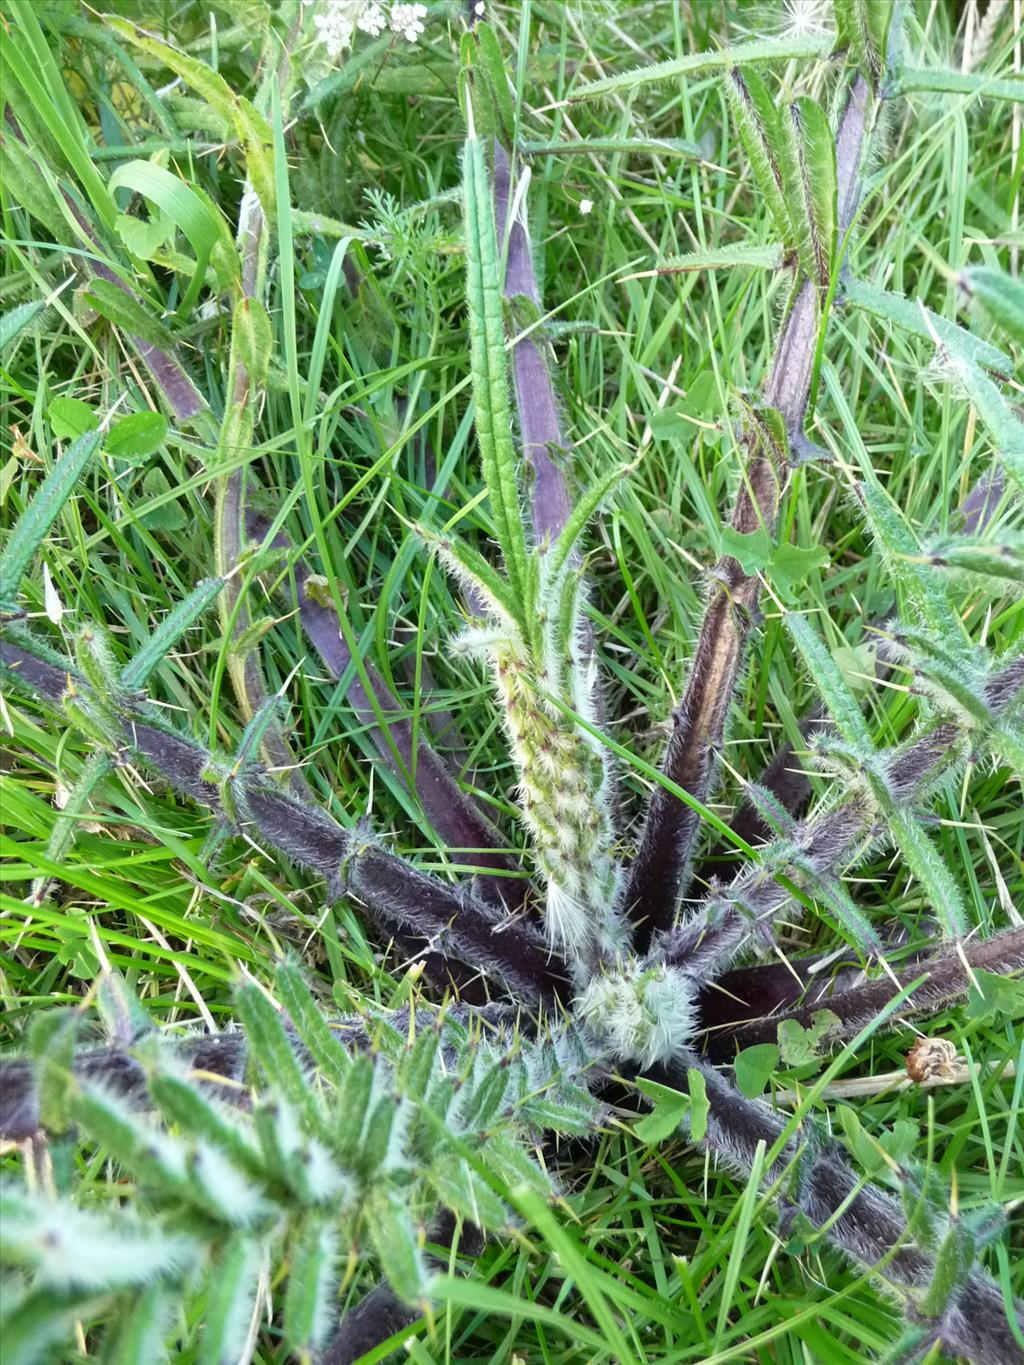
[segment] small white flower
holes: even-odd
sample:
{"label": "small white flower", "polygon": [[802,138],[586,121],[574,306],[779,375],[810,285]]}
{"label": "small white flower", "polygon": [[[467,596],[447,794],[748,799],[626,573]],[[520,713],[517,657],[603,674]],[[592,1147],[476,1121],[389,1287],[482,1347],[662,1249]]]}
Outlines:
{"label": "small white flower", "polygon": [[594,207],[592,199],[583,199],[580,204],[579,207],[580,214],[585,216],[590,214]]}
{"label": "small white flower", "polygon": [[318,34],[319,40],[326,50],[328,58],[335,61],[351,44],[354,30],[364,8],[363,0],[324,0],[322,11],[315,16],[313,22]]}
{"label": "small white flower", "polygon": [[479,18],[483,18],[485,11],[485,0],[476,0],[474,7],[474,13]]}
{"label": "small white flower", "polygon": [[396,4],[392,6],[390,17],[390,26],[394,32],[403,36],[410,42],[414,42],[423,34],[425,26],[423,22],[427,14],[427,7],[422,4]]}
{"label": "small white flower", "polygon": [[374,37],[379,36],[387,25],[387,18],[381,5],[372,2],[363,11],[357,21],[356,26],[360,31],[367,33]]}

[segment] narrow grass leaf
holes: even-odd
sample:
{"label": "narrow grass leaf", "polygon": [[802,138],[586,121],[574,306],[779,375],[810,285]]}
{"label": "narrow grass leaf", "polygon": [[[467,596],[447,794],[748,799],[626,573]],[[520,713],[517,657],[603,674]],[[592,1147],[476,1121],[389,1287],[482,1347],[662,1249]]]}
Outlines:
{"label": "narrow grass leaf", "polygon": [[191,244],[195,255],[192,277],[178,311],[183,316],[187,316],[205,281],[206,270],[211,263],[216,264],[214,252],[219,243],[225,248],[223,256],[237,262],[226,227],[217,210],[204,193],[188,185],[168,170],[149,162],[134,160],[116,169],[109,181],[111,190],[126,187],[140,194],[149,202],[156,205],[162,214],[171,219]]}
{"label": "narrow grass leaf", "polygon": [[574,1237],[542,1197],[532,1190],[516,1189],[512,1193],[513,1202],[531,1222],[557,1256],[563,1271],[572,1278],[578,1291],[587,1303],[616,1361],[621,1365],[634,1365],[638,1358],[628,1344],[608,1300],[615,1298],[604,1287],[605,1274],[584,1255]]}
{"label": "narrow grass leaf", "polygon": [[761,1139],[757,1143],[753,1156],[749,1175],[744,1184],[738,1206],[734,1233],[731,1242],[728,1261],[723,1280],[714,1340],[716,1344],[721,1344],[728,1330],[729,1316],[733,1309],[737,1288],[758,1199],[765,1162],[766,1150],[765,1140]]}

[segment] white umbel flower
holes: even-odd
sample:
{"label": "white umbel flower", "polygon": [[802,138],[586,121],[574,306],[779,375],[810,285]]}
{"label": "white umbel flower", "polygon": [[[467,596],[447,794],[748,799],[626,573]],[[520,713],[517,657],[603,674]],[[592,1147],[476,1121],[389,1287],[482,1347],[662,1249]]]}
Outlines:
{"label": "white umbel flower", "polygon": [[367,6],[363,0],[322,0],[322,9],[313,19],[319,40],[331,60],[336,60],[351,45],[353,34]]}
{"label": "white umbel flower", "polygon": [[374,2],[365,6],[356,22],[356,27],[361,31],[376,37],[382,33],[387,25],[387,18],[382,6]]}
{"label": "white umbel flower", "polygon": [[392,5],[390,16],[390,24],[392,31],[413,43],[423,34],[425,26],[424,21],[428,12],[424,4],[403,4]]}

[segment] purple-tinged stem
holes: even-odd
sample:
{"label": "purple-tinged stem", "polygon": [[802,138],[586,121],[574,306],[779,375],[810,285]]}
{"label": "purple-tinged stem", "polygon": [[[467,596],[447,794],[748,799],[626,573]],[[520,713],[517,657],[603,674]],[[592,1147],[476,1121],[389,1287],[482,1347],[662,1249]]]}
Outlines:
{"label": "purple-tinged stem", "polygon": [[971,987],[970,969],[981,970],[997,975],[1009,975],[1024,970],[1024,929],[1013,928],[985,940],[962,944],[963,957],[956,950],[924,957],[876,979],[865,982],[857,969],[844,968],[830,979],[813,975],[809,969],[817,959],[797,959],[789,965],[775,964],[739,969],[717,978],[720,991],[710,987],[701,993],[698,1006],[701,1028],[706,1030],[707,1057],[716,1062],[728,1061],[737,1052],[754,1044],[776,1041],[778,1025],[788,1019],[809,1026],[816,1011],[826,1008],[839,1018],[836,1038],[850,1038],[877,1016],[901,990],[924,977],[918,988],[887,1017],[885,1027],[893,1027],[897,1020],[911,1014],[934,1013],[965,997]]}
{"label": "purple-tinged stem", "polygon": [[972,487],[958,510],[961,520],[960,533],[964,535],[975,535],[981,533],[990,523],[996,512],[1005,490],[1005,474],[1001,465],[995,464],[987,468]]}
{"label": "purple-tinged stem", "polygon": [[[402,1302],[383,1281],[343,1316],[334,1333],[315,1358],[314,1365],[352,1365],[396,1333],[410,1326],[422,1316],[421,1312]],[[458,1231],[458,1251],[471,1256],[478,1256],[483,1249],[485,1239],[479,1229],[468,1223],[457,1224],[450,1214],[444,1212],[428,1232],[427,1241],[447,1250],[452,1247]],[[446,1270],[448,1264],[429,1254],[427,1260],[439,1270]]]}
{"label": "purple-tinged stem", "polygon": [[[697,912],[685,922],[660,936],[658,952],[670,963],[686,970],[696,951],[700,954],[701,973],[724,964],[748,936],[771,942],[773,917],[791,901],[790,891],[776,878],[782,868],[775,863],[744,866],[727,887],[714,889]],[[799,864],[821,878],[837,878],[874,834],[875,815],[870,803],[856,796],[797,825],[785,841],[799,852]],[[887,762],[886,780],[894,799],[901,802],[920,795],[961,751],[959,727],[950,721],[937,725],[896,751]],[[707,924],[723,939],[721,949],[705,948],[699,939]],[[996,684],[1012,671],[1012,665],[994,680]]]}
{"label": "purple-tinged stem", "polygon": [[[206,410],[206,404],[181,364],[173,355],[154,344],[128,333],[128,338],[149,371],[160,393],[176,421],[183,423],[190,422]],[[92,227],[73,196],[58,182],[58,189],[69,210],[85,236],[99,252],[101,244]],[[132,290],[113,272],[98,260],[83,257],[85,268],[95,276],[111,283],[136,303],[140,302]],[[10,107],[5,105],[4,118],[12,136],[27,145],[17,119]]]}
{"label": "purple-tinged stem", "polygon": [[[760,785],[772,794],[789,814],[798,815],[808,803],[812,790],[809,778],[802,768],[798,752],[791,743],[785,742],[777,751],[759,778]],[[985,469],[970,489],[958,509],[963,534],[977,535],[983,532],[995,517],[1005,486],[1005,478],[1001,466],[994,465]],[[761,844],[769,839],[772,831],[753,802],[743,800],[729,828],[748,844]],[[806,738],[814,728],[827,722],[827,711],[820,704],[800,723],[801,734]],[[719,843],[708,856],[714,861],[735,855],[735,847]],[[888,675],[887,662],[879,652],[875,662],[875,672],[881,676]],[[881,628],[889,619],[894,608],[889,608],[876,618],[873,628]],[[699,871],[698,880],[707,881],[715,870],[710,864]]]}
{"label": "purple-tinged stem", "polygon": [[[253,763],[237,775],[232,798],[244,821],[278,851],[326,880],[330,896],[346,895],[365,906],[374,920],[390,932],[425,937],[431,950],[461,958],[476,968],[505,981],[518,999],[528,1005],[554,1004],[568,995],[564,964],[552,955],[542,934],[526,921],[506,916],[462,890],[426,875],[373,842],[344,830],[322,807],[296,798],[275,785],[266,770]],[[229,818],[219,784],[211,779],[211,755],[193,740],[170,729],[143,704],[125,702],[115,716],[120,732],[110,737],[111,743],[132,751],[164,775],[177,790]],[[31,649],[9,639],[0,640],[0,663],[8,675],[59,706],[70,678],[79,694],[89,695],[88,683],[80,675],[33,656]]]}
{"label": "purple-tinged stem", "polygon": [[[666,777],[706,804],[715,775],[716,760],[759,598],[759,579],[745,574],[737,560],[724,555],[711,575],[709,599],[682,700],[673,717],[673,729],[661,767]],[[699,823],[697,812],[659,785],[651,796],[645,825],[628,878],[624,902],[633,923],[638,948],[644,951],[655,935],[673,926]],[[803,281],[787,314],[764,391],[764,404],[781,412],[792,447],[800,448],[819,331],[818,290],[812,282]],[[766,424],[754,420],[744,436],[748,457],[731,524],[741,534],[766,529],[774,535],[787,462]],[[837,166],[841,227],[851,219],[858,191],[857,183],[868,126],[869,99],[865,82],[859,77],[850,93],[837,136]]]}
{"label": "purple-tinged stem", "polygon": [[[551,376],[554,353],[538,331],[514,341],[512,348],[512,369],[522,451],[533,472],[531,508],[534,537],[538,545],[557,540],[572,510],[569,489],[561,464],[572,452],[560,425],[557,399]],[[493,140],[494,209],[499,250],[508,239],[503,294],[514,310],[516,299],[524,299],[538,315],[543,309],[535,273],[527,231],[519,212],[509,223],[513,189],[512,163],[506,148],[497,140]],[[595,652],[595,641],[589,619],[584,618],[580,642],[582,655],[587,659]],[[607,799],[613,812],[618,804],[616,774],[610,763],[607,769]],[[598,724],[604,722],[604,700],[599,681],[593,691]]]}
{"label": "purple-tinged stem", "polygon": [[[442,758],[422,736],[417,736],[414,748],[413,728],[400,704],[372,664],[364,660],[366,676],[375,698],[354,669],[344,696],[369,733],[382,759],[390,766],[421,807],[430,824],[451,851],[460,852],[464,861],[496,875],[477,877],[475,890],[485,899],[517,910],[525,903],[527,881],[514,875],[518,871],[516,861],[504,850],[502,836],[473,800],[462,791]],[[301,560],[295,564],[302,627],[330,675],[340,680],[353,665],[353,655],[341,632],[335,608],[324,604],[309,592],[311,572]],[[248,533],[254,538],[264,539],[270,524],[251,512],[246,519]],[[276,549],[289,549],[288,538],[279,534],[273,543]],[[385,727],[380,724],[378,712],[384,717]]]}
{"label": "purple-tinged stem", "polygon": [[[536,332],[515,342],[512,351],[512,367],[523,452],[533,472],[532,508],[534,533],[538,543],[557,538],[570,514],[570,500],[566,480],[557,460],[565,457],[568,449],[559,421],[557,403],[542,339]],[[503,290],[505,298],[511,302],[522,296],[539,312],[542,306],[525,227],[518,215],[508,224],[512,186],[512,168],[507,150],[494,140],[494,204],[499,250],[508,232],[506,268]]]}
{"label": "purple-tinged stem", "polygon": [[[911,1297],[927,1288],[935,1263],[912,1239],[897,1200],[872,1184],[863,1184],[849,1164],[843,1150],[805,1125],[803,1149],[799,1157],[795,1139],[786,1140],[776,1161],[761,1174],[766,1185],[778,1180],[792,1162],[794,1190],[783,1205],[800,1212],[834,1244],[853,1260],[878,1271],[880,1276]],[[652,1079],[687,1093],[689,1089],[688,1069],[694,1067],[703,1074],[709,1107],[705,1133],[697,1145],[722,1158],[743,1177],[748,1177],[756,1161],[759,1142],[770,1150],[779,1142],[788,1121],[762,1102],[745,1099],[719,1073],[691,1053],[649,1073]],[[1024,1355],[1007,1318],[1008,1308],[1024,1326],[1024,1307],[1018,1302],[1006,1306],[1000,1288],[983,1269],[975,1268],[934,1325],[937,1339],[951,1355],[968,1357],[975,1365],[1024,1365]]]}

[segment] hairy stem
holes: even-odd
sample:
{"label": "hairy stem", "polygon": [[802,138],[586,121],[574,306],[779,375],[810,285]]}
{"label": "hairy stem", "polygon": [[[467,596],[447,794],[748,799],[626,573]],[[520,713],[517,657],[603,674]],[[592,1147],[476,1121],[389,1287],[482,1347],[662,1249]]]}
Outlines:
{"label": "hairy stem", "polygon": [[[838,1145],[821,1137],[807,1124],[802,1153],[792,1137],[784,1143],[777,1159],[762,1173],[766,1185],[779,1181],[793,1162],[792,1193],[785,1200],[850,1258],[874,1270],[902,1297],[912,1298],[928,1285],[935,1263],[911,1238],[901,1209],[895,1198],[858,1178]],[[750,1175],[761,1142],[770,1150],[780,1141],[787,1121],[763,1103],[745,1099],[709,1066],[693,1055],[651,1073],[652,1078],[687,1093],[689,1088],[687,1067],[697,1067],[704,1077],[709,1109],[706,1132],[697,1145],[718,1155],[743,1177]],[[1013,1335],[1000,1289],[984,1270],[974,1269],[933,1326],[944,1351],[968,1357],[976,1365],[1024,1365],[1024,1353]],[[1024,1307],[1018,1301],[1008,1308],[1024,1326]]]}
{"label": "hairy stem", "polygon": [[[759,595],[759,578],[745,574],[737,560],[725,555],[711,574],[709,598],[682,701],[673,715],[673,730],[661,767],[667,778],[706,804],[715,774],[716,761]],[[651,796],[644,830],[631,868],[624,902],[634,923],[638,947],[646,948],[655,934],[674,924],[681,890],[698,830],[698,814],[659,785]],[[799,448],[814,365],[819,326],[818,289],[806,279],[797,291],[778,341],[772,367],[764,388],[764,404],[782,414],[791,447]],[[753,421],[742,440],[749,453],[731,523],[742,534],[764,529],[774,534],[783,482],[789,469],[766,424]],[[863,147],[869,133],[869,95],[865,81],[858,77],[851,90],[837,135],[837,166],[841,223],[848,225],[856,202]]]}
{"label": "hairy stem", "polygon": [[807,970],[816,958],[738,969],[720,976],[713,987],[707,987],[699,997],[700,1026],[707,1031],[706,1050],[712,1062],[723,1062],[753,1043],[774,1043],[782,1019],[809,1025],[816,1010],[828,1009],[839,1018],[837,1037],[853,1037],[907,987],[920,980],[920,986],[886,1018],[886,1027],[911,1014],[933,1014],[968,995],[973,968],[1005,977],[1024,968],[1024,931],[1014,927],[979,943],[964,943],[962,949],[927,955],[869,982],[854,968],[845,968],[826,981]]}
{"label": "hairy stem", "polygon": [[[353,654],[339,626],[335,606],[313,587],[309,567],[301,560],[294,563],[303,628],[328,672],[337,680],[352,670],[345,697],[372,738],[377,751],[419,803],[429,823],[450,852],[458,853],[462,861],[496,875],[478,877],[474,886],[483,899],[515,909],[521,908],[526,896],[527,882],[515,876],[517,861],[504,850],[506,841],[471,798],[460,788],[444,760],[421,734],[414,737],[413,727],[402,706],[372,664],[363,660],[368,688],[353,667]],[[249,513],[246,524],[251,535],[263,538],[270,526],[264,519]],[[274,543],[276,549],[289,549],[287,538],[278,535]],[[383,727],[378,720],[378,711],[384,719]]]}
{"label": "hairy stem", "polygon": [[[556,458],[564,458],[568,451],[559,420],[556,398],[541,340],[536,333],[517,339],[512,348],[512,368],[523,453],[533,472],[532,509],[534,534],[539,542],[556,539],[568,519],[571,505],[566,480]],[[512,304],[523,298],[539,313],[542,305],[532,261],[526,229],[518,214],[508,223],[513,173],[508,151],[496,140],[494,146],[494,205],[499,250],[508,239],[503,295]]]}
{"label": "hairy stem", "polygon": [[[910,1014],[937,1012],[968,995],[973,968],[1004,976],[1024,969],[1024,929],[1012,928],[983,941],[962,945],[962,952],[949,951],[919,960],[874,980],[849,984],[849,975],[840,972],[840,982],[821,981],[815,990],[813,977],[806,973],[806,989],[814,995],[795,1008],[784,1008],[802,993],[798,979],[784,967],[772,965],[771,972],[780,975],[770,983],[757,981],[757,967],[719,977],[719,985],[747,1002],[751,1017],[740,1019],[737,999],[721,996],[731,1019],[727,1028],[720,1023],[708,1042],[708,1054],[717,1062],[752,1044],[775,1041],[779,1022],[790,1019],[809,1026],[816,1011],[826,1008],[839,1018],[838,1038],[851,1038],[882,1011],[902,989],[924,978],[918,988],[887,1017],[887,1027]],[[715,1027],[713,1003],[703,1016],[701,1025]],[[788,1001],[783,976],[788,976],[791,990]],[[713,989],[705,995],[715,997]]]}
{"label": "hairy stem", "polygon": [[[564,964],[551,954],[543,936],[529,922],[503,915],[465,891],[428,876],[366,838],[345,830],[321,807],[283,791],[260,765],[251,764],[236,772],[229,782],[212,780],[222,775],[213,756],[195,741],[165,726],[146,705],[125,701],[114,715],[119,733],[109,736],[112,749],[129,749],[165,776],[177,790],[264,837],[276,850],[324,879],[331,898],[344,894],[364,905],[378,924],[390,931],[425,936],[431,949],[455,956],[505,981],[519,999],[528,1004],[553,1003],[567,992]],[[70,680],[79,696],[89,696],[89,687],[82,675],[48,661],[49,651],[36,652],[28,634],[20,631],[16,640],[0,639],[0,662],[8,676],[59,706]],[[230,806],[224,802],[230,788]]]}

